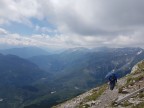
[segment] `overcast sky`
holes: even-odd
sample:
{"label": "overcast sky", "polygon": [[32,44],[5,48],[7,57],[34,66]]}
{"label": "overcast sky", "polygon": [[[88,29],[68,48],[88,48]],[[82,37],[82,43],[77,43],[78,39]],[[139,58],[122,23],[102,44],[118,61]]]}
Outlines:
{"label": "overcast sky", "polygon": [[60,48],[81,47],[99,47],[103,46],[114,47],[144,47],[144,0],[0,0],[0,45],[6,44],[4,45],[19,46],[36,46],[52,48]]}

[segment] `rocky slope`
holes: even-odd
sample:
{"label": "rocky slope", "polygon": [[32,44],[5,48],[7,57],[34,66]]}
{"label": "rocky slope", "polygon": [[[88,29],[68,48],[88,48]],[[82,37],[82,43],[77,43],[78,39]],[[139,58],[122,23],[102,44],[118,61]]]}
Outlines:
{"label": "rocky slope", "polygon": [[108,85],[109,84],[105,84],[99,87],[93,89],[72,99],[67,101],[63,103],[53,107],[54,108],[114,108],[112,107],[121,108],[144,108],[144,92],[140,92],[135,94],[129,98],[122,102],[118,104],[116,104],[116,101],[119,100],[133,92],[144,87],[144,60],[135,65],[132,70],[131,73],[124,77],[118,80],[118,82],[114,90],[113,91],[109,90]]}

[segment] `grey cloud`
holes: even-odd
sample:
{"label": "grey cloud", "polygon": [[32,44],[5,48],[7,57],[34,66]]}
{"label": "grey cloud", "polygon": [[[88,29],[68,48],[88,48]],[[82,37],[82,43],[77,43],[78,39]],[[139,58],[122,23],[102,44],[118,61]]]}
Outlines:
{"label": "grey cloud", "polygon": [[[11,0],[0,0],[0,24],[5,24],[5,22],[10,22],[12,21],[24,23],[32,18],[36,18],[40,20],[47,19],[51,23],[57,26],[56,32],[61,32],[54,37],[48,37],[47,39],[41,38],[43,39],[36,38],[36,44],[44,44],[40,42],[48,43],[52,43],[49,45],[76,46],[76,45],[83,46],[117,46],[115,47],[122,46],[143,46],[144,37],[144,16],[143,12],[144,8],[144,0],[31,0],[33,1],[25,0],[21,1]],[[39,30],[49,31],[47,29],[43,28],[39,28]]]}
{"label": "grey cloud", "polygon": [[42,20],[45,18],[47,18],[49,22],[50,22],[56,25],[60,32],[65,33],[72,33],[82,35],[90,35],[94,36],[101,35],[106,35],[110,36],[122,34],[127,34],[137,30],[144,26],[144,16],[143,12],[144,8],[144,1],[142,0],[89,0],[68,0],[70,1],[64,0],[35,0],[31,1],[27,0],[23,1],[9,0],[1,0],[0,3],[0,22],[1,24],[7,22],[14,21],[22,23],[27,23],[31,20],[29,19],[34,17],[38,19]]}
{"label": "grey cloud", "polygon": [[[118,35],[121,33],[129,33],[130,30],[133,31],[137,30],[138,27],[143,26],[144,26],[144,16],[143,12],[144,8],[144,1],[142,0],[89,0],[68,0],[70,1],[65,0],[61,1],[55,0],[35,0],[31,1],[27,0],[23,1],[5,0],[1,0],[0,5],[1,10],[0,15],[0,19],[3,19],[3,22],[12,21],[17,21],[22,23],[27,22],[28,22],[29,18],[35,17],[42,20],[43,18],[47,18],[51,22],[56,24],[61,32],[65,33],[66,32],[72,32],[81,35]],[[65,28],[61,28],[61,27],[65,26]],[[8,16],[11,15],[11,17]]]}
{"label": "grey cloud", "polygon": [[[67,8],[65,7],[61,7],[57,12],[57,21],[60,25],[57,26],[61,27],[61,24],[65,25],[69,31],[76,33],[80,35],[119,35],[121,32],[122,34],[126,33],[126,34],[137,30],[139,27],[144,26],[144,16],[143,12],[144,8],[144,1],[142,0],[107,0],[109,1],[101,0],[80,0],[81,2],[82,3],[75,1],[75,3],[73,4],[68,4]],[[77,8],[77,6],[82,7],[84,8],[80,9],[82,8]]]}
{"label": "grey cloud", "polygon": [[6,29],[0,28],[0,35],[4,35],[8,34],[8,31],[4,30]]}
{"label": "grey cloud", "polygon": [[139,25],[144,24],[144,17],[143,13],[144,5],[144,1],[142,0],[111,0],[106,3],[104,3],[104,0],[102,0],[105,5],[104,4],[106,11],[106,18],[109,24],[114,24],[122,26],[124,25],[125,26]]}

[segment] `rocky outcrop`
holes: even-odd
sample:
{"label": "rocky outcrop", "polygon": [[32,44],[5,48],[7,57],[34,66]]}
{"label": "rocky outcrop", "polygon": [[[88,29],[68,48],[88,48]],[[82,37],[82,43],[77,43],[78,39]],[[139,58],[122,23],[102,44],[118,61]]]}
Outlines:
{"label": "rocky outcrop", "polygon": [[135,73],[143,71],[144,69],[143,64],[144,66],[144,60],[143,60],[139,62],[132,68],[132,69],[131,73]]}

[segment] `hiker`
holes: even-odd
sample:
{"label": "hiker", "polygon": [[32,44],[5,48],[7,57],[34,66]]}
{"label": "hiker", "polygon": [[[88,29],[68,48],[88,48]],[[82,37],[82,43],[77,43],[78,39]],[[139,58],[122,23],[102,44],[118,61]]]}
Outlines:
{"label": "hiker", "polygon": [[110,75],[108,79],[109,79],[109,82],[110,90],[113,90],[115,86],[117,81],[117,77],[115,73],[114,73]]}

